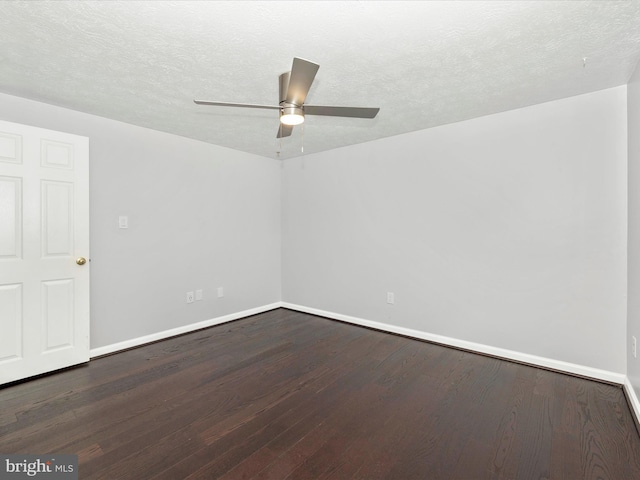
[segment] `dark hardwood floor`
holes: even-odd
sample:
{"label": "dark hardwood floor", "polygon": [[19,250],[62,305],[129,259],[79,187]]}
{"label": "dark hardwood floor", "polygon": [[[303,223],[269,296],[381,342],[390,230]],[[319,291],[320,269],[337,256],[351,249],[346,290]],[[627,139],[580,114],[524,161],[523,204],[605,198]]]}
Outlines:
{"label": "dark hardwood floor", "polygon": [[0,389],[0,453],[78,454],[80,479],[360,479],[640,479],[640,439],[621,388],[379,332],[292,311],[280,309],[95,360],[86,365]]}

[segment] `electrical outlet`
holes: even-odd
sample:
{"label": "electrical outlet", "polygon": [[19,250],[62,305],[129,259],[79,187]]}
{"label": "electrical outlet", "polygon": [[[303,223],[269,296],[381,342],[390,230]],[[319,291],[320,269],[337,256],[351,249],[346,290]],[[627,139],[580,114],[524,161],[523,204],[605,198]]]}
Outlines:
{"label": "electrical outlet", "polygon": [[637,358],[637,344],[636,337],[634,336],[632,336],[632,353],[634,358]]}
{"label": "electrical outlet", "polygon": [[223,287],[218,287],[217,291],[217,295],[219,299],[220,298],[224,297],[224,291]]}
{"label": "electrical outlet", "polygon": [[394,304],[395,298],[394,293],[392,292],[387,292],[387,304]]}
{"label": "electrical outlet", "polygon": [[187,292],[186,295],[186,302],[189,303],[193,303],[194,301],[194,292]]}
{"label": "electrical outlet", "polygon": [[195,291],[195,299],[196,301],[200,301],[203,300],[203,290],[199,289]]}

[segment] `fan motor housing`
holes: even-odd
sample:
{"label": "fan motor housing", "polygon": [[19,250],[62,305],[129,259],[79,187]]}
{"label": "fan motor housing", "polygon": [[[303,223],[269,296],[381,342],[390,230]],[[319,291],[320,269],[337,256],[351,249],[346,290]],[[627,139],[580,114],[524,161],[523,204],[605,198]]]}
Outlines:
{"label": "fan motor housing", "polygon": [[286,100],[287,91],[288,89],[291,72],[290,71],[282,73],[279,77],[279,104],[282,105]]}
{"label": "fan motor housing", "polygon": [[286,106],[286,104],[282,107],[281,114],[284,115],[293,115],[304,116],[304,111],[302,107],[294,106]]}

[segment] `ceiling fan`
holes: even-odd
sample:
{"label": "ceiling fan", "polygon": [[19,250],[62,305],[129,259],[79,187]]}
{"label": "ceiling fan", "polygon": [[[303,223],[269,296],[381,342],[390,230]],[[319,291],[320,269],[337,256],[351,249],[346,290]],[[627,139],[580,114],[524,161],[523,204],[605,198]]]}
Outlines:
{"label": "ceiling fan", "polygon": [[294,56],[291,72],[282,73],[279,77],[279,105],[264,105],[197,100],[193,101],[199,105],[207,105],[280,110],[280,124],[276,138],[291,136],[294,126],[304,122],[305,115],[316,115],[373,119],[377,114],[380,108],[305,105],[304,102],[320,65]]}

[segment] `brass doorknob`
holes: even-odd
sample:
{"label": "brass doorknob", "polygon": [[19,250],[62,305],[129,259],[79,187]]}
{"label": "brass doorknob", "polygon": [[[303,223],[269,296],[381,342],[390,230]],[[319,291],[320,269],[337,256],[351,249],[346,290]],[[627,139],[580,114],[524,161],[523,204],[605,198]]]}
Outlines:
{"label": "brass doorknob", "polygon": [[86,259],[83,257],[81,257],[77,259],[76,262],[79,265],[84,265],[86,263]]}

